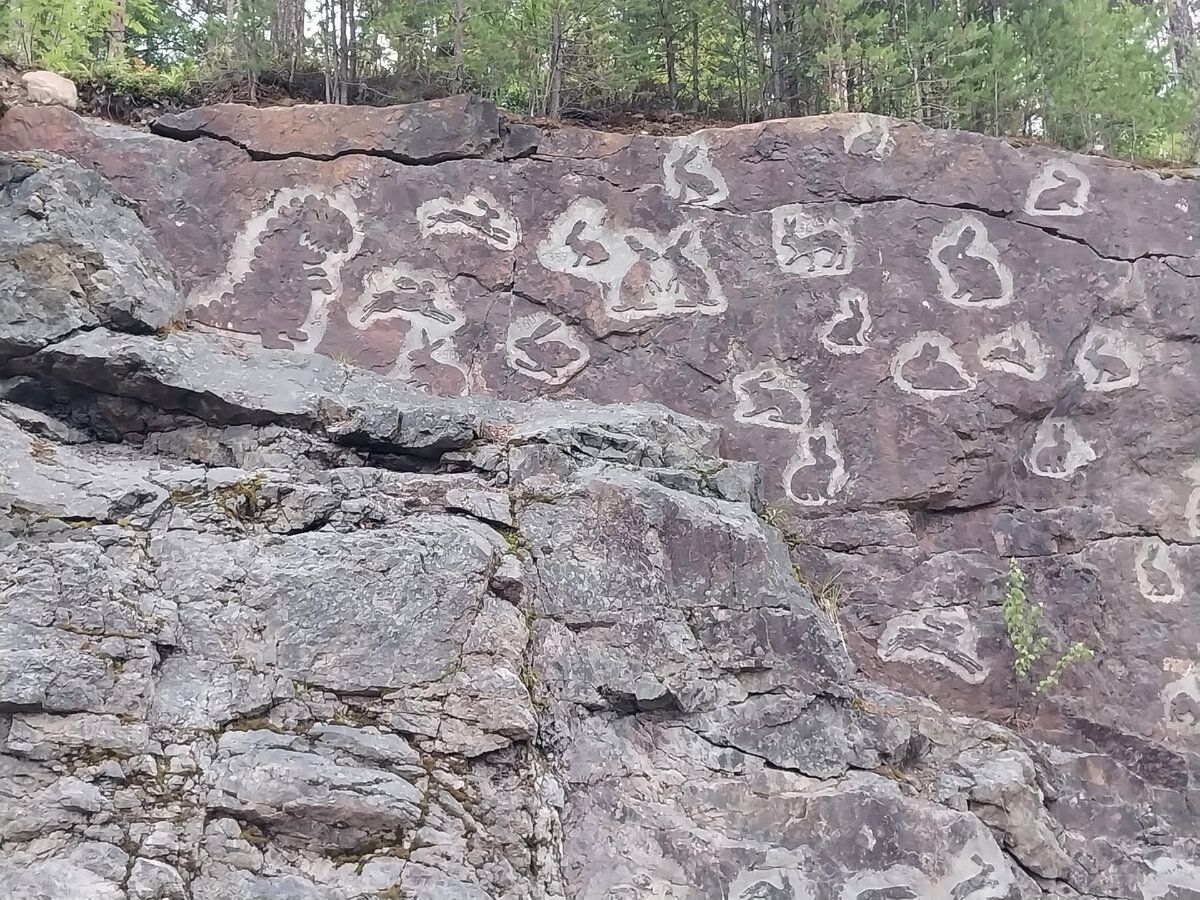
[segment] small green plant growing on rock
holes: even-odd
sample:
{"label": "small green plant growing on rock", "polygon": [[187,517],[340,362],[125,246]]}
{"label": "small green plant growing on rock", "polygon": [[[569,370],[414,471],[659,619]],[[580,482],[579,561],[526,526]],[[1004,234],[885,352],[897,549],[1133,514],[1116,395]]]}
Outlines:
{"label": "small green plant growing on rock", "polygon": [[[1044,655],[1050,644],[1050,638],[1041,632],[1040,625],[1043,613],[1042,604],[1030,603],[1024,590],[1025,574],[1016,559],[1011,558],[1003,604],[1005,621],[1014,656],[1014,673],[1021,679],[1027,679],[1033,667]],[[1081,642],[1074,642],[1037,683],[1034,689],[1034,695],[1042,695],[1057,685],[1060,677],[1067,667],[1078,660],[1091,659],[1095,653]]]}

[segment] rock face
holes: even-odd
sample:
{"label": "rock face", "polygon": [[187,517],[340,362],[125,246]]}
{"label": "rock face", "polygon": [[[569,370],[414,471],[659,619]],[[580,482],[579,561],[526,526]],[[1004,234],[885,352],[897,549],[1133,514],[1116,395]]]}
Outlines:
{"label": "rock face", "polygon": [[[667,142],[572,131],[539,137],[534,157],[407,165],[365,150],[254,160],[253,129],[216,113],[186,143],[86,122],[60,110],[14,109],[0,123],[4,146],[46,145],[100,170],[134,199],[184,286],[196,326],[219,334],[167,333],[147,309],[173,316],[147,236],[96,180],[92,227],[113,237],[97,264],[147,274],[75,326],[24,328],[2,358],[0,718],[5,897],[139,898],[604,897],[1010,900],[1029,897],[1182,898],[1200,890],[1196,778],[1200,728],[1197,640],[1200,352],[1185,212],[1193,186],[1094,160],[1025,154],[985,139],[854,117],[768,124]],[[1077,638],[1097,649],[1015,733],[1002,725],[1020,699],[998,609],[1006,555],[1022,556],[1058,648]],[[0,257],[22,297],[72,297],[58,276],[11,262],[26,248],[15,228]],[[37,172],[8,178],[7,198],[33,178],[74,198],[79,167],[39,154]],[[851,595],[836,626],[803,584],[839,568]],[[597,407],[575,397],[668,404]]]}
{"label": "rock face", "polygon": [[102,325],[149,332],[183,322],[185,311],[168,264],[134,211],[117,199],[101,177],[76,165],[51,164],[48,154],[33,152],[0,158],[0,362],[34,351],[73,332]]}

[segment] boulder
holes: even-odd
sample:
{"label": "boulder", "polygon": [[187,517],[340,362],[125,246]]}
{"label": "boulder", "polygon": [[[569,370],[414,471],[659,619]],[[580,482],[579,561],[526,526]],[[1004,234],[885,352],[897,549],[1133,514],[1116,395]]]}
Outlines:
{"label": "boulder", "polygon": [[75,85],[70,79],[49,71],[38,70],[24,73],[21,78],[28,102],[39,105],[50,106],[62,106],[72,110],[76,109],[78,104],[78,93]]}

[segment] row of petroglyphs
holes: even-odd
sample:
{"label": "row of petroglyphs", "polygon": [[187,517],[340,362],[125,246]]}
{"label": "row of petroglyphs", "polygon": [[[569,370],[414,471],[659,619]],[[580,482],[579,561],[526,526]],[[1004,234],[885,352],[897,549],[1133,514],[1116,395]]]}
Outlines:
{"label": "row of petroglyphs", "polygon": [[[234,240],[225,272],[210,284],[191,293],[189,303],[205,325],[244,339],[258,338],[265,347],[315,352],[327,330],[331,306],[343,293],[342,268],[362,247],[363,237],[357,205],[347,189],[326,190],[313,186],[280,189],[262,211],[250,218]],[[381,320],[402,319],[408,324],[403,347],[389,373],[437,393],[457,395],[468,392],[467,371],[452,338],[467,320],[453,299],[445,274],[399,262],[381,267],[366,277],[361,292],[346,309],[348,324],[364,332]],[[510,321],[505,339],[505,359],[512,370],[552,386],[564,384],[588,362],[589,349],[567,324],[546,312]],[[418,219],[424,234],[455,233],[474,236],[500,249],[512,249],[521,236],[519,226],[489,193],[469,193],[462,202],[429,201],[420,207]]]}
{"label": "row of petroglyphs", "polygon": [[1007,869],[988,862],[987,857],[999,853],[994,847],[984,847],[976,839],[958,852],[952,870],[939,878],[901,863],[884,869],[871,869],[851,874],[835,895],[824,886],[827,879],[813,880],[801,867],[745,869],[738,873],[729,884],[727,895],[731,900],[815,900],[819,897],[834,897],[838,900],[966,900],[1006,900],[1012,896],[1013,880]]}
{"label": "row of petroglyphs", "polygon": [[543,267],[588,281],[604,287],[604,312],[611,318],[624,322],[682,313],[719,314],[727,310],[727,302],[698,229],[685,223],[664,235],[637,228],[619,228],[607,223],[607,206],[592,198],[581,198],[573,202],[551,225],[548,236],[537,246],[537,256]]}

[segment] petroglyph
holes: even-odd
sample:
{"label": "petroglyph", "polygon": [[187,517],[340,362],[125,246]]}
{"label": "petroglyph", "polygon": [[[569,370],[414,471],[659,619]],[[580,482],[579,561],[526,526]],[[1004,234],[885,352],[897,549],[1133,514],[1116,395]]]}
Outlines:
{"label": "petroglyph", "polygon": [[462,396],[468,392],[468,380],[467,369],[459,357],[451,334],[431,335],[425,328],[410,328],[410,339],[406,344],[407,351],[397,363],[391,374],[431,393],[444,396]]}
{"label": "petroglyph", "polygon": [[783,473],[783,487],[787,496],[797,504],[805,506],[822,506],[835,502],[849,484],[850,476],[846,470],[844,457],[839,449],[834,429],[829,424],[825,424],[805,433],[798,445],[798,450]]}
{"label": "petroglyph", "polygon": [[456,352],[453,336],[465,323],[465,317],[453,298],[447,281],[441,273],[400,262],[378,269],[367,278],[361,293],[347,309],[347,319],[354,328],[366,330],[378,322],[397,318],[409,323],[404,341],[390,374],[436,394],[448,396],[459,396],[467,392],[468,382],[466,369]]}
{"label": "petroglyph", "polygon": [[733,377],[733,387],[736,403],[733,415],[736,421],[768,428],[775,428],[799,432],[807,429],[811,412],[811,407],[806,384],[776,365],[766,365]]}
{"label": "petroglyph", "polygon": [[1007,305],[1013,299],[1013,277],[1011,271],[1000,261],[998,250],[989,238],[983,222],[977,216],[965,215],[947,224],[931,244],[928,258],[939,275],[939,291],[946,301],[963,308],[993,308]]}
{"label": "petroglyph", "polygon": [[518,221],[488,191],[479,190],[468,193],[461,202],[438,198],[426,201],[417,208],[417,220],[423,235],[444,234],[457,234],[481,239],[498,250],[512,250],[519,244],[521,233]]}
{"label": "petroglyph", "polygon": [[1185,504],[1184,511],[1185,522],[1189,533],[1192,537],[1200,538],[1200,463],[1187,470],[1184,475],[1195,485]]}
{"label": "petroglyph", "polygon": [[1048,416],[1040,423],[1026,461],[1029,470],[1039,476],[1057,479],[1068,479],[1097,457],[1093,447],[1085,440],[1071,420],[1063,417]]}
{"label": "petroglyph", "polygon": [[1093,327],[1086,336],[1075,358],[1075,364],[1084,381],[1085,389],[1090,391],[1109,392],[1131,387],[1137,384],[1142,360],[1141,352],[1121,331],[1102,327]]}
{"label": "petroglyph", "polygon": [[590,357],[590,350],[569,325],[548,312],[539,312],[510,321],[505,338],[506,361],[510,368],[528,377],[553,386],[560,386],[584,368]]}
{"label": "petroglyph", "polygon": [[1144,541],[1137,555],[1135,566],[1137,583],[1141,594],[1148,600],[1158,603],[1175,603],[1183,600],[1184,592],[1178,569],[1171,557],[1169,548],[1161,539],[1153,538]]}
{"label": "petroglyph", "polygon": [[258,339],[264,347],[314,351],[325,335],[330,307],[342,292],[341,267],[359,251],[363,239],[358,208],[347,187],[330,192],[316,186],[303,186],[276,191],[265,208],[251,217],[235,236],[224,273],[211,283],[193,290],[187,301],[199,324],[246,339]]}
{"label": "petroglyph", "polygon": [[1164,662],[1164,670],[1172,671],[1174,667],[1169,668],[1168,663],[1177,663],[1182,670],[1179,677],[1165,686],[1160,695],[1163,703],[1165,719],[1169,728],[1187,733],[1200,734],[1200,665],[1190,660],[1169,660]]}
{"label": "petroglyph", "polygon": [[548,236],[537,248],[538,260],[547,268],[604,286],[604,311],[612,318],[624,321],[691,313],[716,315],[727,310],[727,302],[698,229],[686,224],[677,227],[664,237],[641,229],[616,229],[606,224],[607,208],[590,197],[575,201],[551,226]]}
{"label": "petroglyph", "polygon": [[977,380],[966,371],[964,362],[955,350],[949,338],[936,332],[920,332],[900,346],[893,358],[890,371],[894,381],[901,390],[929,399],[936,399],[975,390]]}
{"label": "petroglyph", "polygon": [[711,160],[709,147],[698,135],[673,140],[663,160],[665,190],[670,196],[688,204],[714,207],[729,196],[728,186],[724,177]]}
{"label": "petroglyph", "polygon": [[772,238],[778,264],[783,271],[811,277],[849,274],[853,268],[855,242],[848,226],[833,216],[817,217],[807,212],[801,203],[776,207],[772,212]]}
{"label": "petroglyph", "polygon": [[867,349],[872,321],[869,310],[867,295],[857,288],[843,288],[839,294],[840,310],[828,321],[817,329],[817,334],[820,341],[830,352],[841,355],[862,353]]}
{"label": "petroglyph", "polygon": [[1152,871],[1142,882],[1139,888],[1142,900],[1197,900],[1200,896],[1200,865],[1177,859],[1163,857],[1146,862]]}
{"label": "petroglyph", "polygon": [[403,261],[376,270],[366,280],[361,294],[347,310],[347,318],[354,327],[364,330],[374,322],[394,318],[402,318],[417,326],[444,333],[457,329],[465,322],[461,311],[453,301],[447,281],[441,273],[431,270],[414,268]]}
{"label": "petroglyph", "polygon": [[1023,211],[1032,216],[1077,216],[1085,213],[1090,191],[1090,179],[1076,165],[1065,161],[1049,161],[1031,181]]}
{"label": "petroglyph", "polygon": [[970,852],[982,842],[973,840],[960,852],[946,875],[936,879],[911,866],[896,865],[884,870],[869,870],[857,873],[846,882],[840,894],[840,900],[970,900],[1011,900],[1014,881],[1006,866],[999,866],[988,861],[987,857],[996,855],[992,849]]}
{"label": "petroglyph", "polygon": [[1048,367],[1048,353],[1028,322],[1019,322],[998,333],[980,339],[978,354],[981,366],[989,370],[1005,372],[1030,381],[1040,381],[1045,377]]}
{"label": "petroglyph", "polygon": [[979,634],[967,610],[963,607],[927,608],[907,611],[889,620],[878,645],[878,656],[887,661],[930,662],[949,671],[962,680],[971,684],[980,684],[990,672],[990,666],[981,660],[978,651]]}
{"label": "petroglyph", "polygon": [[843,137],[843,149],[848,155],[859,156],[867,156],[879,161],[889,156],[896,145],[891,135],[887,118],[866,114],[859,114],[853,127]]}
{"label": "petroglyph", "polygon": [[730,900],[815,900],[816,895],[809,879],[798,869],[744,869],[730,883],[727,894]]}

